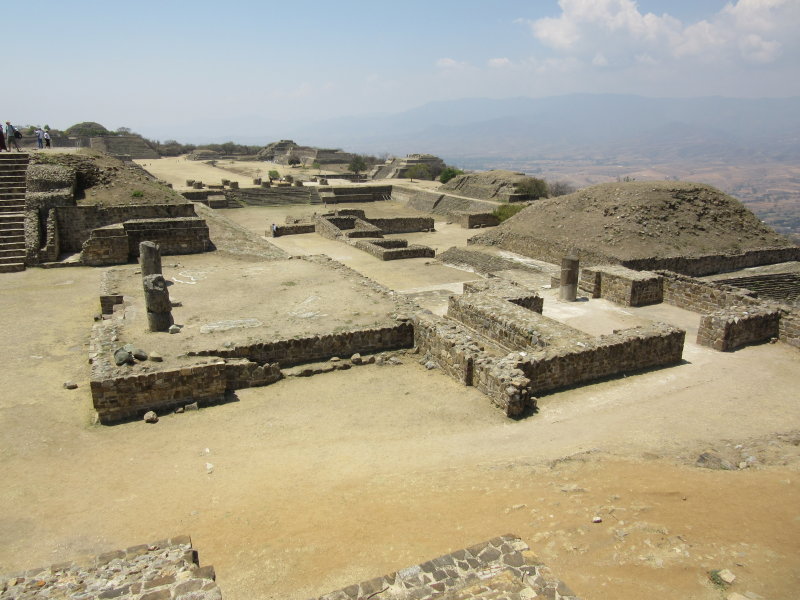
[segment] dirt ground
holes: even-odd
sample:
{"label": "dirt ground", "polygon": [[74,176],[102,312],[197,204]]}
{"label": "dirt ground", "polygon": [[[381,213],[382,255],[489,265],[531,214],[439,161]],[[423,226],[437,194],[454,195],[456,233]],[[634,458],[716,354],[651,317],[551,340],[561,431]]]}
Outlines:
{"label": "dirt ground", "polygon": [[[461,386],[436,370],[424,370],[415,354],[401,355],[402,365],[371,365],[237,392],[237,401],[194,412],[163,416],[157,424],[91,425],[88,353],[89,332],[97,306],[101,269],[77,267],[4,274],[0,279],[5,334],[0,339],[3,392],[0,396],[0,459],[4,467],[0,498],[0,574],[185,533],[191,534],[203,564],[213,564],[226,600],[311,597],[508,532],[518,534],[583,598],[600,600],[679,599],[717,600],[734,591],[776,600],[796,599],[800,583],[800,410],[797,402],[799,351],[782,344],[765,344],[723,354],[693,344],[699,316],[667,305],[624,310],[602,300],[561,305],[544,289],[546,313],[593,334],[655,318],[688,328],[683,364],[551,394],[540,399],[539,413],[519,421],[505,419],[479,391]],[[396,264],[373,260],[368,276],[406,290],[445,290],[477,275],[424,261],[399,276]],[[326,251],[328,239],[299,236],[275,240],[291,253]],[[213,254],[191,259],[255,270],[263,268],[263,259]],[[694,466],[700,453],[712,449],[741,469],[711,470]],[[225,215],[257,228],[276,214],[226,210]],[[727,568],[738,577],[727,591],[712,584],[707,572]],[[222,278],[207,294],[230,293]],[[61,387],[69,379],[80,384],[75,391]]]}

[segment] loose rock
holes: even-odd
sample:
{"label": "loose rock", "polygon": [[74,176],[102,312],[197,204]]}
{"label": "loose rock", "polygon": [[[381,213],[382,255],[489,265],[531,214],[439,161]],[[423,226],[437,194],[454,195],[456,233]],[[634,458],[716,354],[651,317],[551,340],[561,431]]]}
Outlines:
{"label": "loose rock", "polygon": [[144,416],[144,421],[148,423],[154,423],[158,422],[158,418],[157,414],[153,411],[148,411]]}
{"label": "loose rock", "polygon": [[72,381],[66,381],[68,382],[64,382],[63,386],[65,389],[72,390],[77,389],[78,387],[77,383],[76,383]]}

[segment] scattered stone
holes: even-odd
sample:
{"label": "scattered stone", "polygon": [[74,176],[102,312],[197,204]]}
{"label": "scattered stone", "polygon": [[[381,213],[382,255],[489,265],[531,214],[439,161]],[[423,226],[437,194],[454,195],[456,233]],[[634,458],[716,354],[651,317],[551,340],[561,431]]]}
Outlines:
{"label": "scattered stone", "polygon": [[184,412],[184,407],[177,407],[174,412],[177,414],[185,413]]}
{"label": "scattered stone", "polygon": [[134,349],[132,353],[133,357],[138,360],[143,361],[147,360],[148,359],[148,355],[144,350],[140,349]]}
{"label": "scattered stone", "polygon": [[329,359],[329,362],[339,362],[340,360],[340,358],[335,356]]}
{"label": "scattered stone", "polygon": [[581,487],[576,484],[569,484],[562,487],[560,491],[567,493],[580,493],[585,492],[585,489]]}
{"label": "scattered stone", "polygon": [[213,473],[214,467],[215,466],[211,463],[209,463],[207,462],[205,466],[206,466],[206,470],[208,474],[209,474]]}
{"label": "scattered stone", "polygon": [[717,576],[724,582],[729,585],[733,584],[737,577],[728,569],[724,569],[717,572]]}
{"label": "scattered stone", "polygon": [[144,417],[144,421],[147,423],[154,423],[158,422],[158,418],[157,414],[153,411],[149,411],[145,413]]}
{"label": "scattered stone", "polygon": [[151,352],[148,357],[150,361],[155,362],[162,362],[163,360],[163,356],[156,352]]}
{"label": "scattered stone", "polygon": [[181,328],[178,324],[173,324],[168,328],[168,332],[171,334],[175,334],[180,333],[181,329]]}
{"label": "scattered stone", "polygon": [[78,384],[72,381],[66,381],[68,382],[64,382],[63,387],[68,390],[73,390],[78,388]]}
{"label": "scattered stone", "polygon": [[170,299],[171,304],[173,308],[176,307],[182,307],[182,302],[178,300],[172,299]]}
{"label": "scattered stone", "polygon": [[134,361],[131,353],[123,348],[120,348],[114,351],[114,361],[117,366],[121,366],[125,364],[133,364]]}
{"label": "scattered stone", "polygon": [[366,364],[375,364],[376,360],[374,356],[367,357]]}
{"label": "scattered stone", "polygon": [[195,411],[199,410],[199,406],[197,402],[193,402],[195,403],[188,404],[183,407],[187,411]]}
{"label": "scattered stone", "polygon": [[728,461],[724,459],[717,454],[712,452],[705,452],[700,454],[695,464],[699,467],[715,470],[735,470],[735,467]]}
{"label": "scattered stone", "polygon": [[592,522],[595,523],[602,523],[603,521],[601,517],[597,516],[596,516],[592,518]]}
{"label": "scattered stone", "polygon": [[352,364],[357,365],[361,365],[363,361],[361,355],[358,353],[356,353],[351,356],[350,360]]}
{"label": "scattered stone", "polygon": [[402,365],[403,363],[401,360],[394,356],[393,356],[388,359],[388,363],[395,365]]}
{"label": "scattered stone", "polygon": [[432,361],[426,361],[424,365],[427,370],[431,370],[436,368],[438,366]]}

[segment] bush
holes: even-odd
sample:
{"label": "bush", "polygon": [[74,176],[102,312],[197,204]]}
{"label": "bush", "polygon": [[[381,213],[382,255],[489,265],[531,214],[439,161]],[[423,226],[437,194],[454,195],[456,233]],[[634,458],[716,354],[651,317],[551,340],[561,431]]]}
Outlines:
{"label": "bush", "polygon": [[515,183],[515,188],[517,193],[521,194],[530,199],[536,199],[546,197],[548,196],[548,192],[547,183],[542,179],[531,177],[526,177]]}
{"label": "bush", "polygon": [[452,167],[446,166],[440,174],[439,179],[442,184],[446,183],[455,177],[464,173],[462,170]]}
{"label": "bush", "polygon": [[555,181],[547,184],[549,195],[551,197],[556,197],[570,194],[576,191],[576,187],[572,184],[568,182],[564,181]]}
{"label": "bush", "polygon": [[275,179],[279,179],[280,175],[278,171],[276,170],[269,170],[268,175],[268,177],[271,181]]}
{"label": "bush", "polygon": [[429,167],[425,164],[419,164],[414,165],[409,168],[406,174],[412,182],[414,178],[427,180],[431,180],[432,176]]}
{"label": "bush", "polygon": [[508,204],[506,205],[502,205],[493,211],[493,214],[497,217],[500,222],[502,222],[515,215],[527,206],[523,204]]}
{"label": "bush", "polygon": [[144,196],[144,192],[141,190],[135,190],[131,192],[131,197],[134,198],[141,198]]}

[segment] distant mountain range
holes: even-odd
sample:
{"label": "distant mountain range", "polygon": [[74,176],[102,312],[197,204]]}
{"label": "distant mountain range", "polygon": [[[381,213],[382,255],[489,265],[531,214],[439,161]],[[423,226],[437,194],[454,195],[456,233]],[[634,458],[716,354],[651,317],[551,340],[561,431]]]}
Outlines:
{"label": "distant mountain range", "polygon": [[[603,158],[611,161],[616,156],[640,156],[656,161],[686,160],[698,157],[740,161],[748,159],[786,161],[800,159],[800,98],[741,99],[718,97],[688,98],[649,98],[631,95],[606,95],[575,94],[542,98],[472,99],[432,102],[401,113],[338,118],[316,122],[276,122],[253,117],[214,124],[205,121],[202,131],[226,131],[229,140],[251,144],[267,143],[282,138],[290,138],[303,145],[338,147],[354,152],[405,154],[415,152],[425,152],[439,155],[449,162],[512,159]],[[194,134],[180,141],[213,141],[198,137]]]}

